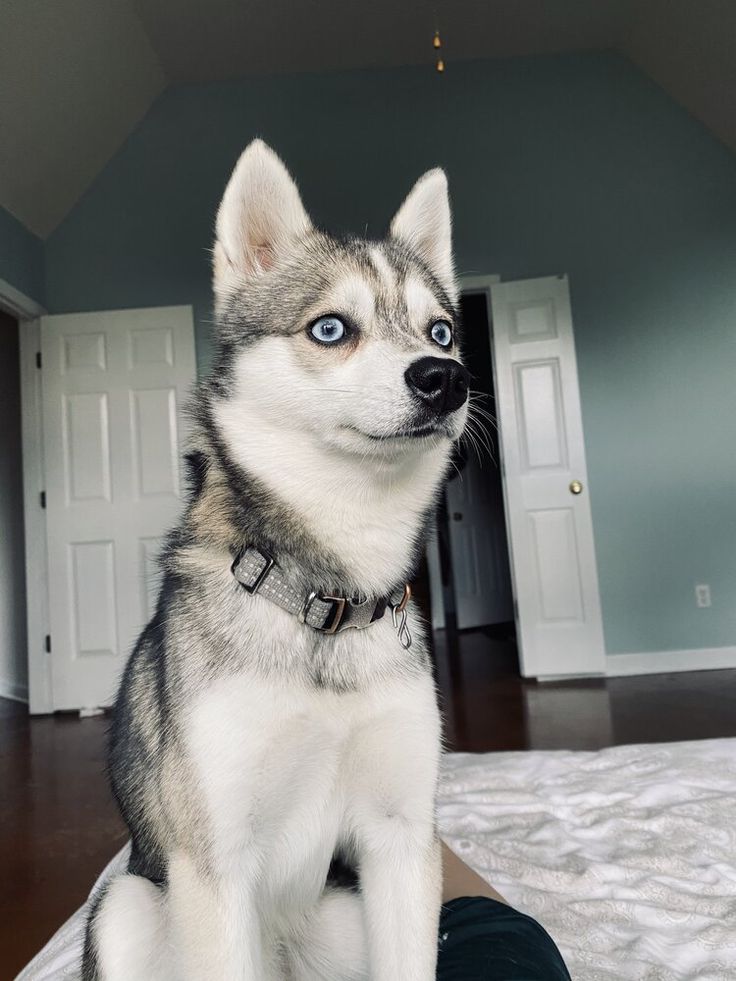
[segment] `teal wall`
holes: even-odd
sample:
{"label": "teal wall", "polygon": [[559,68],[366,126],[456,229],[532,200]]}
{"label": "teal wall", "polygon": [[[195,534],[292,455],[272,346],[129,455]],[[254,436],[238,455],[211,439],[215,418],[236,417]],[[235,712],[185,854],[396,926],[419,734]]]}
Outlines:
{"label": "teal wall", "polygon": [[[304,75],[172,89],[165,93],[46,246],[48,304],[56,311],[192,302],[196,308],[200,365],[209,361],[209,248],[214,213],[227,175],[244,144],[257,134],[272,142],[298,177],[307,207],[326,226],[379,235],[416,175],[438,162],[448,170],[455,212],[458,268],[463,273],[499,273],[506,279],[567,272],[570,277],[607,650],[611,653],[736,645],[736,160],[698,124],[625,60],[610,53],[450,64],[443,78],[427,67],[367,72]],[[708,611],[694,608],[694,583],[710,582],[714,604]]]}
{"label": "teal wall", "polygon": [[28,230],[11,214],[0,206],[0,278],[8,282],[15,288],[40,304],[44,306],[45,294],[44,269],[44,249],[43,242]]}

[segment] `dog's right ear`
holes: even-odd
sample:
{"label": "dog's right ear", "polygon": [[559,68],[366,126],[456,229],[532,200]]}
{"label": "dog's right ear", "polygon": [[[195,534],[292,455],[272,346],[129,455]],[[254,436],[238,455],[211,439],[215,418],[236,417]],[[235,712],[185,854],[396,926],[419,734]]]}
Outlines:
{"label": "dog's right ear", "polygon": [[293,242],[311,229],[311,222],[302,204],[297,187],[280,158],[262,141],[257,139],[250,143],[239,159],[227,186],[217,215],[213,265],[215,292],[221,293],[246,278],[257,277],[271,269],[289,250]]}

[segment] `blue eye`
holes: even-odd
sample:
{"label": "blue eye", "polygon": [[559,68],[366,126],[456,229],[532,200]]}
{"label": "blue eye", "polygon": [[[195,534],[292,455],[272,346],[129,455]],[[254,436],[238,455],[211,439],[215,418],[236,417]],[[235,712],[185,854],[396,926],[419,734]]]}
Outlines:
{"label": "blue eye", "polygon": [[320,343],[325,344],[332,344],[339,341],[345,336],[346,332],[345,324],[336,316],[327,316],[319,318],[311,327],[310,330],[312,337]]}
{"label": "blue eye", "polygon": [[452,343],[452,329],[449,323],[443,320],[439,320],[432,324],[430,331],[430,335],[433,340],[442,347],[448,348]]}

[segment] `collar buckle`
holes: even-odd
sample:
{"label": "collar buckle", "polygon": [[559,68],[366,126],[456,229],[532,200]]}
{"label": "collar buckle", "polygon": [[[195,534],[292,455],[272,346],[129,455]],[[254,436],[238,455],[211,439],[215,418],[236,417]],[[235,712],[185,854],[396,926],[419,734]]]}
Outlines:
{"label": "collar buckle", "polygon": [[308,594],[301,612],[299,618],[302,623],[306,623],[308,615],[313,604],[317,600],[323,603],[333,603],[332,617],[329,622],[314,628],[320,632],[330,635],[335,634],[340,627],[344,618],[348,600],[344,597],[340,597],[323,595],[314,591]]}

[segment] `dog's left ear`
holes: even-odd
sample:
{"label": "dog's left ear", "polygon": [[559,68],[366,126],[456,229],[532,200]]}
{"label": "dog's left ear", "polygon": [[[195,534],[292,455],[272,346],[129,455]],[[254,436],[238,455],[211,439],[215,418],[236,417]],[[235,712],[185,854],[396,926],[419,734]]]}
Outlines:
{"label": "dog's left ear", "polygon": [[390,234],[410,247],[428,267],[452,298],[457,295],[452,256],[452,224],[446,175],[443,170],[438,168],[429,171],[418,180],[396,214],[390,226]]}
{"label": "dog's left ear", "polygon": [[274,267],[289,251],[295,240],[306,234],[313,227],[302,204],[297,187],[280,158],[262,141],[257,139],[250,143],[239,159],[227,186],[217,215],[214,254],[214,283],[216,292],[226,290],[229,285],[246,277],[257,277]]}

